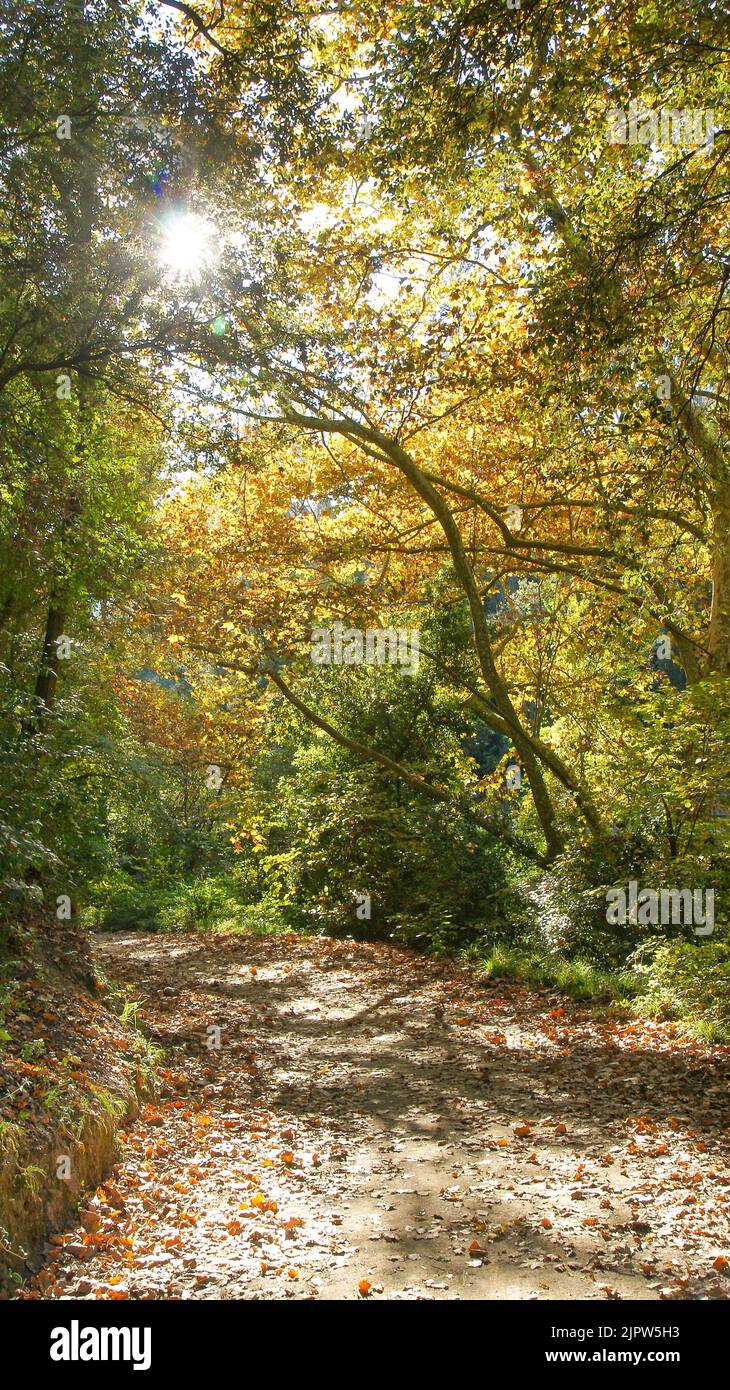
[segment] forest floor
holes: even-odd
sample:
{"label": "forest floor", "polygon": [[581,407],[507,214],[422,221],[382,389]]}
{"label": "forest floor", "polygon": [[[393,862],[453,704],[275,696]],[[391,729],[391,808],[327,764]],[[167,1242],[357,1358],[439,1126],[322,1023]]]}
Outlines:
{"label": "forest floor", "polygon": [[131,934],[97,935],[93,951],[103,972],[128,986],[140,1003],[139,1024],[164,1051],[159,1093],[123,1135],[123,1154],[107,1182],[85,1200],[73,1227],[51,1238],[44,1263],[18,1296],[165,1299],[385,1298],[390,1299],[717,1299],[730,1297],[730,1135],[727,1093],[728,1048],[698,1045],[667,1024],[601,1020],[557,992],[487,981],[466,964],[436,961],[384,945],[290,936]]}

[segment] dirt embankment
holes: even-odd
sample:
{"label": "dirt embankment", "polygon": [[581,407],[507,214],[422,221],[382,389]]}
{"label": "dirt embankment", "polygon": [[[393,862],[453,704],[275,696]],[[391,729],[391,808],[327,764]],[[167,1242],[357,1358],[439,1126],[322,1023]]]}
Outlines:
{"label": "dirt embankment", "polygon": [[0,1296],[5,1296],[44,1256],[46,1237],[66,1224],[84,1191],[98,1186],[117,1156],[117,1131],[122,1123],[138,1115],[140,1100],[152,1087],[149,1046],[123,1016],[125,997],[119,990],[112,995],[93,967],[88,939],[71,929],[27,927],[14,930],[3,943],[0,963]]}

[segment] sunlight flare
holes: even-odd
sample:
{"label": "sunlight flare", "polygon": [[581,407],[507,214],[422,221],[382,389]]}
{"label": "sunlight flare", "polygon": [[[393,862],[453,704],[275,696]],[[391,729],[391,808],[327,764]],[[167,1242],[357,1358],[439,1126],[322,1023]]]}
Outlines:
{"label": "sunlight flare", "polygon": [[171,215],[162,223],[158,262],[171,279],[185,281],[196,281],[213,264],[216,254],[216,229],[209,220],[197,213],[188,212]]}

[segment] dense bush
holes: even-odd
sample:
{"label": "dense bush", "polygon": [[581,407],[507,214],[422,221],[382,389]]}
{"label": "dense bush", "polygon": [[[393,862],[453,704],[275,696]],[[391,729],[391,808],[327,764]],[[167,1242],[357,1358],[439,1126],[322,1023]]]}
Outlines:
{"label": "dense bush", "polygon": [[281,777],[261,863],[268,881],[281,902],[303,922],[322,930],[390,938],[438,952],[454,951],[492,928],[498,931],[511,907],[504,855],[496,852],[484,835],[451,810],[410,792],[372,768],[359,766],[346,752],[320,740],[295,753],[291,777]]}
{"label": "dense bush", "polygon": [[648,950],[644,947],[638,951],[632,963],[639,978],[643,979],[644,987],[641,1007],[646,1012],[657,1013],[692,1024],[700,1034],[709,1038],[730,1041],[730,933],[723,927],[709,938],[697,939],[665,940]]}
{"label": "dense bush", "polygon": [[115,931],[169,931],[180,930],[253,931],[260,934],[286,929],[287,921],[278,903],[264,896],[252,902],[249,888],[245,881],[231,873],[205,878],[186,879],[171,878],[165,882],[131,881],[127,875],[118,872],[96,882],[81,913],[82,924],[91,928]]}
{"label": "dense bush", "polygon": [[30,709],[5,690],[0,707],[0,915],[11,916],[48,907],[59,893],[68,894],[76,905],[82,899],[88,884],[107,866],[110,847],[105,833],[106,809],[113,775],[108,744],[102,731],[110,716],[106,707],[91,708],[82,691],[60,702],[41,732],[32,737],[25,735],[21,722]]}

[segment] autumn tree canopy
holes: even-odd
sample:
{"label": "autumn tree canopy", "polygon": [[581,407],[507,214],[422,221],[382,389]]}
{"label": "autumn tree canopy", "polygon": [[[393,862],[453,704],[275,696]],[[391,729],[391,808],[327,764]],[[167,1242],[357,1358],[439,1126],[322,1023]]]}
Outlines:
{"label": "autumn tree canopy", "polygon": [[[110,702],[122,746],[198,776],[197,797],[211,766],[223,768],[230,843],[253,843],[271,785],[260,759],[298,739],[334,749],[382,787],[471,826],[480,850],[497,845],[543,868],[563,855],[597,855],[605,879],[626,854],[701,858],[706,866],[725,854],[730,610],[726,30],[717,4],[327,5],[85,6],[62,17],[41,5],[33,31],[3,19],[2,87],[13,118],[5,127],[2,173],[6,191],[0,380],[8,453],[0,616],[24,768],[59,731],[56,700]],[[313,630],[408,631],[419,634],[419,675],[362,663],[352,645],[339,665],[312,661]],[[65,636],[79,660],[58,657]],[[424,727],[415,735],[413,691]],[[103,774],[89,751],[94,786]]]}

